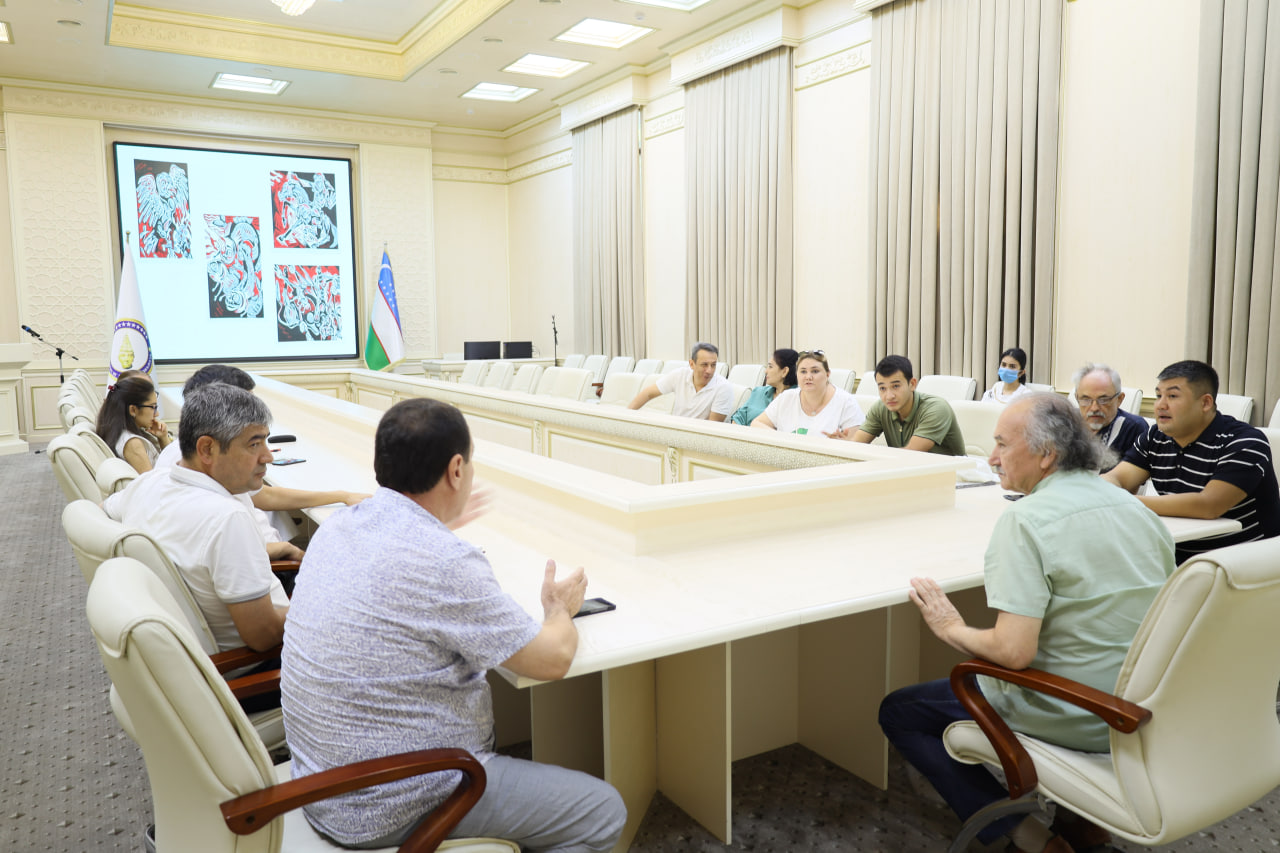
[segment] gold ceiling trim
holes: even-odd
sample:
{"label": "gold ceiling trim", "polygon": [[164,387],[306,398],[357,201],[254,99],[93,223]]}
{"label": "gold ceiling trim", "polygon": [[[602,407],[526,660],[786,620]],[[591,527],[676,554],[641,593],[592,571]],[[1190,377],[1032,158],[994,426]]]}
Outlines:
{"label": "gold ceiling trim", "polygon": [[312,32],[296,28],[275,26],[209,15],[143,7],[118,2],[114,4],[108,41],[109,45],[269,66],[331,72],[377,79],[403,81],[475,29],[512,0],[448,0],[395,43]]}

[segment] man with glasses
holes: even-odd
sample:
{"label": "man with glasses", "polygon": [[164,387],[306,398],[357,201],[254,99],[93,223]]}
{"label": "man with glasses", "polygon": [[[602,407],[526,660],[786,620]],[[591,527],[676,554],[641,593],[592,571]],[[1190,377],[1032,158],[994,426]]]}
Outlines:
{"label": "man with glasses", "polygon": [[1120,409],[1125,398],[1119,373],[1105,364],[1087,363],[1073,374],[1076,402],[1087,426],[1107,450],[1104,456],[1103,472],[1113,468],[1149,426],[1143,417]]}

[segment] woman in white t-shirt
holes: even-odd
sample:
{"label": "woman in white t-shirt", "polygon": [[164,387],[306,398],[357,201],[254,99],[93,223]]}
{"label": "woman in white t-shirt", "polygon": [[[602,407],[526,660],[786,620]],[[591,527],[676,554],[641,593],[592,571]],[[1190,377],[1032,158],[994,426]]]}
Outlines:
{"label": "woman in white t-shirt", "polygon": [[865,419],[862,410],[852,395],[829,382],[829,367],[824,353],[818,350],[799,353],[797,360],[798,387],[779,394],[752,423],[753,427],[774,429],[780,432],[829,436],[833,433],[859,425]]}
{"label": "woman in white t-shirt", "polygon": [[1027,378],[1026,367],[1027,353],[1019,347],[1013,347],[1001,352],[998,372],[999,380],[983,394],[982,401],[1006,404],[1032,391],[1026,384]]}
{"label": "woman in white t-shirt", "polygon": [[133,375],[120,378],[110,386],[98,415],[96,431],[118,456],[128,462],[141,474],[153,468],[161,450],[173,441],[165,423],[157,417],[158,399],[154,384],[144,375]]}

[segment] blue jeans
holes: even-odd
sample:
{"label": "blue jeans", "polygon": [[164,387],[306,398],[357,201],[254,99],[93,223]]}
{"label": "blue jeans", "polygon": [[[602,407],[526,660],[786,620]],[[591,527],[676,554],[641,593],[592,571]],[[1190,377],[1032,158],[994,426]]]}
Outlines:
{"label": "blue jeans", "polygon": [[[879,709],[879,724],[888,739],[905,759],[925,776],[962,821],[989,804],[1008,797],[1008,791],[981,765],[963,764],[947,754],[942,738],[943,731],[953,722],[972,719],[952,692],[947,678],[902,688],[885,697]],[[985,844],[989,844],[1011,831],[1023,819],[1015,814],[984,827],[978,838]]]}

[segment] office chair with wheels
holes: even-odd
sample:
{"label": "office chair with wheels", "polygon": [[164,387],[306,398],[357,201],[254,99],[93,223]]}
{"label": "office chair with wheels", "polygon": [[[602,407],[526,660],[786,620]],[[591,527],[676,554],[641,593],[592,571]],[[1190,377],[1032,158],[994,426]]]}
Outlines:
{"label": "office chair with wheels", "polygon": [[[1004,815],[1036,811],[1039,794],[1118,836],[1146,846],[1171,842],[1218,822],[1252,804],[1280,784],[1280,728],[1275,705],[1280,666],[1280,541],[1274,538],[1214,550],[1186,561],[1167,581],[1143,620],[1126,658],[1113,695],[1037,670],[1012,671],[978,659],[959,664],[951,673],[952,688],[975,720],[950,725],[943,736],[949,753],[962,762],[1000,764],[1008,780],[1010,797],[976,813],[965,824],[950,850],[962,851],[982,827]],[[975,687],[980,673],[1065,699],[1098,715],[1111,726],[1110,753],[1082,753],[1012,732]]]}
{"label": "office chair with wheels", "polygon": [[170,595],[155,575],[135,560],[120,558],[103,563],[90,586],[86,613],[115,691],[114,704],[128,715],[128,728],[143,751],[154,803],[155,835],[158,853],[267,853],[341,850],[313,830],[298,807],[350,791],[428,772],[459,769],[465,776],[457,789],[399,849],[405,853],[428,853],[437,849],[490,853],[519,853],[515,844],[489,839],[442,841],[484,792],[484,767],[465,751],[448,749],[413,752],[365,761],[291,781],[289,761],[275,767],[229,688],[200,649]]}

